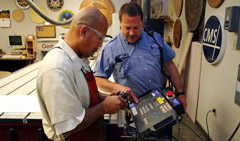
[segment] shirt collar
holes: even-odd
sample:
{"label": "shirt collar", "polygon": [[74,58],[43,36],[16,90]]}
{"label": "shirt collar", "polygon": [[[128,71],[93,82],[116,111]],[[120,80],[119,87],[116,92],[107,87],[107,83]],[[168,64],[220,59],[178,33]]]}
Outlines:
{"label": "shirt collar", "polygon": [[[120,37],[125,40],[124,41],[126,44],[134,44],[127,41],[129,40],[125,39],[125,37],[123,35],[122,31],[120,31]],[[136,43],[133,43],[135,44],[137,44],[139,41],[140,40],[142,39],[143,33],[143,29],[142,32],[139,38]]]}
{"label": "shirt collar", "polygon": [[78,70],[82,70],[80,69],[82,68],[87,71],[89,71],[89,61],[88,59],[83,57],[81,58],[78,57],[78,56],[70,46],[60,37],[59,40],[58,44],[54,46],[58,47],[62,48],[62,49],[68,56],[72,61],[74,64],[78,69]]}
{"label": "shirt collar", "polygon": [[77,55],[70,46],[60,37],[59,40],[58,44],[54,46],[59,47],[69,56],[69,58],[73,61],[77,58],[79,57]]}

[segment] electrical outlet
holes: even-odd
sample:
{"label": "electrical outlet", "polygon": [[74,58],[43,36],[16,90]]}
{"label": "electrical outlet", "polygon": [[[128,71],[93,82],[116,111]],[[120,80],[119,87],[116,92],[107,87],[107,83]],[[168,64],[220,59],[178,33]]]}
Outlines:
{"label": "electrical outlet", "polygon": [[216,116],[216,108],[214,108],[210,111],[214,113],[214,116]]}

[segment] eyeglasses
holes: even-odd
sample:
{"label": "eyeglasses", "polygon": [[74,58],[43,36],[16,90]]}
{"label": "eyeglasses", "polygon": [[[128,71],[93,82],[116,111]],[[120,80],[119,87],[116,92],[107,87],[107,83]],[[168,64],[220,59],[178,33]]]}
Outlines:
{"label": "eyeglasses", "polygon": [[98,37],[101,41],[105,41],[104,40],[106,36],[105,36],[101,33],[95,29],[88,25],[84,23],[80,23],[79,25],[84,25],[88,27],[90,29],[95,32]]}
{"label": "eyeglasses", "polygon": [[101,41],[104,41],[105,37],[104,35],[95,29],[87,25],[86,26],[96,33],[96,34]]}

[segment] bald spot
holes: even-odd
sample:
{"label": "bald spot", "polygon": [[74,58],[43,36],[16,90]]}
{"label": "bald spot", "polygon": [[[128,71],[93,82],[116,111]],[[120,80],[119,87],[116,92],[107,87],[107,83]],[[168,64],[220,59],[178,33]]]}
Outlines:
{"label": "bald spot", "polygon": [[108,23],[106,17],[97,9],[93,7],[86,7],[82,9],[76,14],[78,15],[75,15],[71,24],[71,27],[75,28],[79,27],[77,26],[82,23],[82,24],[86,24],[94,28],[98,27],[99,26],[104,26],[108,25]]}
{"label": "bald spot", "polygon": [[82,39],[80,35],[81,28],[80,24],[85,24],[92,27],[93,28],[104,35],[106,35],[107,30],[108,28],[108,24],[107,20],[103,14],[97,9],[93,7],[86,7],[82,9],[74,16],[74,17],[71,23],[70,29],[69,30],[64,40],[76,53],[79,57],[85,56],[86,55],[86,51],[87,49],[90,45],[88,40],[92,39],[90,38],[85,38],[84,36],[82,33]]}

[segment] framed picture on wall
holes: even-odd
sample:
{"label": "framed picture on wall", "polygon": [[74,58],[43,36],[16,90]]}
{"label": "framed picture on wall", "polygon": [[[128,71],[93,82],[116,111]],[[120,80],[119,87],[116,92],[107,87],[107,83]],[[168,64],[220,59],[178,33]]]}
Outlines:
{"label": "framed picture on wall", "polygon": [[[24,10],[29,8],[30,7],[26,1],[24,0],[15,0],[16,2],[16,4],[19,8]],[[32,1],[33,1],[34,0],[32,0]]]}
{"label": "framed picture on wall", "polygon": [[10,19],[10,10],[0,10],[0,27],[11,27],[11,25],[10,22],[11,24]]}
{"label": "framed picture on wall", "polygon": [[36,34],[37,38],[55,38],[56,36],[56,29],[54,25],[51,25],[47,26],[36,26]]}

